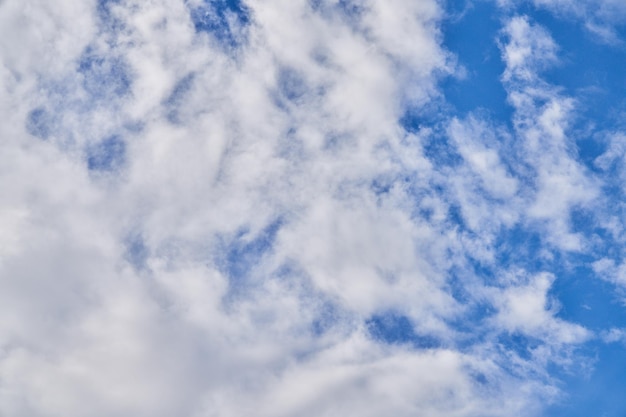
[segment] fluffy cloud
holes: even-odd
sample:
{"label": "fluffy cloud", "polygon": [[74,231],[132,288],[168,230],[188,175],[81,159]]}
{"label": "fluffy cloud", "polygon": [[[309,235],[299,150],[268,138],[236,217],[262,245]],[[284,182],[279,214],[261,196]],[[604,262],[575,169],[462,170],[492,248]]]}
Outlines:
{"label": "fluffy cloud", "polygon": [[548,301],[547,293],[555,278],[547,274],[541,274],[530,279],[525,283],[513,285],[493,294],[494,304],[498,306],[499,312],[494,318],[498,325],[510,332],[519,332],[537,338],[544,339],[549,343],[561,344],[566,343],[580,343],[589,337],[589,332],[579,325],[564,322],[556,317],[557,309]]}
{"label": "fluffy cloud", "polygon": [[[546,344],[576,345],[589,335],[583,328],[559,318],[547,300],[552,280],[548,274],[530,275],[527,282],[507,281],[508,269],[495,264],[500,231],[522,225],[537,228],[550,249],[579,250],[585,242],[569,228],[568,213],[592,200],[597,188],[568,150],[567,125],[574,103],[540,80],[540,69],[554,61],[557,49],[547,32],[521,17],[510,20],[503,32],[504,83],[515,110],[515,132],[501,132],[475,117],[446,120],[443,132],[425,128],[409,132],[399,123],[408,106],[417,112],[440,97],[438,78],[452,71],[452,57],[441,47],[441,7],[436,1],[279,1],[266,2],[98,1],[78,5],[7,1],[0,4],[2,73],[0,78],[2,123],[0,246],[0,413],[13,416],[166,416],[416,415],[494,416],[533,412],[557,393],[541,366],[560,359],[556,348],[538,359],[502,345],[501,338],[517,332]],[[444,136],[460,159],[453,167],[428,154],[427,144]],[[501,135],[515,136],[522,164],[507,160]],[[399,344],[385,336],[398,323],[409,323]],[[473,271],[475,261],[493,269],[494,281]],[[379,334],[371,330],[381,316]]]}

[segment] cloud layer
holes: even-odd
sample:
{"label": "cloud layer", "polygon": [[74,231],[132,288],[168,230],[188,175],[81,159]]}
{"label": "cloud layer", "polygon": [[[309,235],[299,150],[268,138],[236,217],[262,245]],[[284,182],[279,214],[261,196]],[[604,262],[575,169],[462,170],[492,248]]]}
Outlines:
{"label": "cloud layer", "polygon": [[[0,413],[9,416],[445,416],[540,415],[542,408],[562,395],[550,368],[569,369],[579,359],[577,348],[594,337],[594,331],[560,316],[560,306],[552,291],[558,272],[554,261],[593,248],[592,236],[576,227],[574,213],[596,213],[604,182],[579,159],[570,132],[578,102],[542,76],[559,61],[559,48],[547,29],[523,15],[506,14],[497,40],[504,69],[500,79],[514,115],[507,126],[477,114],[453,115],[439,84],[460,71],[455,56],[443,43],[442,25],[447,13],[440,1],[179,0],[58,2],[4,0],[0,5],[0,114],[4,115],[0,131]],[[594,271],[619,284],[617,260],[597,257]],[[595,163],[605,170],[624,153],[617,140]],[[608,341],[621,340],[623,331],[613,328],[602,336]]]}

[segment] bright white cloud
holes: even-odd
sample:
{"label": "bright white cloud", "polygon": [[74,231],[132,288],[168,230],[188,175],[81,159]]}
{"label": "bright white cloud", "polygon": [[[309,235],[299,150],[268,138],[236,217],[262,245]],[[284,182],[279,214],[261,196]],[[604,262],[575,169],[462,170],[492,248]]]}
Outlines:
{"label": "bright white cloud", "polygon": [[507,42],[502,46],[503,59],[506,64],[506,69],[503,76],[504,81],[511,81],[516,80],[522,82],[528,82],[535,81],[538,75],[538,71],[555,62],[557,47],[555,43],[548,33],[541,26],[531,26],[527,17],[520,16],[511,19],[507,24],[505,28],[505,33],[507,37]]}
{"label": "bright white cloud", "polygon": [[520,332],[529,336],[544,339],[549,343],[559,344],[564,343],[574,343],[584,341],[590,335],[583,327],[573,324],[567,323],[555,317],[557,310],[551,303],[547,294],[555,278],[546,274],[541,274],[529,279],[527,283],[517,284],[506,288],[493,294],[494,304],[499,306],[499,313],[494,319],[497,323],[509,332]]}

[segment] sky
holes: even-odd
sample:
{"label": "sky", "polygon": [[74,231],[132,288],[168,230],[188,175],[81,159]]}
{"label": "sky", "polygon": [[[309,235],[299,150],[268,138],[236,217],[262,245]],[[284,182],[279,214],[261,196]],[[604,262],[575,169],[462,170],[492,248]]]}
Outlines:
{"label": "sky", "polygon": [[626,2],[617,0],[0,0],[0,415],[10,417],[410,417],[540,417],[626,417],[626,174]]}

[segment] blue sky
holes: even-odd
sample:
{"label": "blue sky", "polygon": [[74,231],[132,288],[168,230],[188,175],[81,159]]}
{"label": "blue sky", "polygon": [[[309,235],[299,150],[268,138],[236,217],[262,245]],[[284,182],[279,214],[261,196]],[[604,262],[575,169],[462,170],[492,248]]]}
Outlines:
{"label": "blue sky", "polygon": [[626,3],[615,0],[136,0],[44,1],[0,0],[0,229],[0,416],[163,417],[453,416],[620,417],[626,413],[623,370],[626,365],[626,169],[626,100]]}

